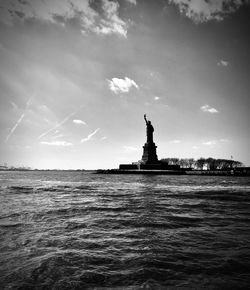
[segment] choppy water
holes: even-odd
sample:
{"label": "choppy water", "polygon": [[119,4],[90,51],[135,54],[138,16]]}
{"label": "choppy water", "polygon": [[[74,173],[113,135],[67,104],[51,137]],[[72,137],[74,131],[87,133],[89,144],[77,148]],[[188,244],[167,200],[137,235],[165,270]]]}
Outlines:
{"label": "choppy water", "polygon": [[246,289],[250,286],[250,178],[195,176],[111,175],[98,175],[80,172],[0,172],[0,289]]}

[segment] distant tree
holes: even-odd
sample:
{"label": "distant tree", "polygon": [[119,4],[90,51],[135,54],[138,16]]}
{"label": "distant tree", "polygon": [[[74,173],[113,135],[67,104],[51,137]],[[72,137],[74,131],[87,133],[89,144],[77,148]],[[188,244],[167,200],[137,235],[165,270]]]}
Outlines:
{"label": "distant tree", "polygon": [[216,169],[219,170],[221,169],[224,161],[222,160],[224,159],[216,159]]}
{"label": "distant tree", "polygon": [[172,165],[179,165],[179,158],[169,158],[169,164]]}
{"label": "distant tree", "polygon": [[192,158],[183,158],[179,160],[179,165],[183,168],[192,168],[194,166],[195,162],[196,161]]}
{"label": "distant tree", "polygon": [[187,159],[188,164],[188,168],[193,168],[195,164],[195,159],[194,158],[191,158]]}
{"label": "distant tree", "polygon": [[242,167],[245,165],[241,162],[239,161],[233,161],[233,165],[232,163],[233,168]]}
{"label": "distant tree", "polygon": [[202,157],[200,158],[196,161],[196,165],[197,169],[203,170],[204,168],[205,163],[206,165],[206,159]]}
{"label": "distant tree", "polygon": [[225,170],[229,168],[230,166],[228,162],[228,160],[224,159],[218,159],[218,163],[219,163],[218,165],[218,169],[223,170]]}
{"label": "distant tree", "polygon": [[245,165],[241,162],[230,159],[216,159],[211,157],[207,158],[200,157],[200,158],[196,160],[193,158],[180,158],[182,159],[176,158],[164,158],[160,160],[163,163],[170,165],[180,165],[180,167],[185,168],[195,168],[200,170],[204,170],[205,167],[208,170],[228,170],[239,167],[243,166]]}
{"label": "distant tree", "polygon": [[180,167],[185,168],[189,167],[188,166],[187,159],[182,158],[182,159],[179,160],[179,163]]}
{"label": "distant tree", "polygon": [[219,162],[218,167],[218,169],[223,170],[227,169],[228,168],[228,164],[226,159],[219,159],[218,164]]}
{"label": "distant tree", "polygon": [[170,158],[164,158],[160,160],[161,162],[165,164],[169,164]]}
{"label": "distant tree", "polygon": [[234,161],[232,160],[227,159],[223,159],[222,158],[221,163],[220,169],[222,170],[226,170],[234,168],[232,166]]}
{"label": "distant tree", "polygon": [[160,160],[161,162],[166,164],[173,165],[179,165],[181,164],[181,160],[182,160],[184,159],[174,158],[164,158]]}
{"label": "distant tree", "polygon": [[208,170],[216,170],[218,165],[217,159],[215,159],[211,157],[210,157],[206,159],[207,167]]}
{"label": "distant tree", "polygon": [[178,158],[172,158],[172,160],[171,160],[173,165],[180,165],[180,159]]}

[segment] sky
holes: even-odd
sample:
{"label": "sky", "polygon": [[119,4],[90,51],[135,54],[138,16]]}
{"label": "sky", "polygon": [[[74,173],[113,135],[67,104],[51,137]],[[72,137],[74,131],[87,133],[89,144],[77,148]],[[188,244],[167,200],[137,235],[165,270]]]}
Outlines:
{"label": "sky", "polygon": [[250,72],[250,1],[234,0],[87,0],[0,0],[0,164],[7,163],[14,166],[27,166],[40,169],[84,169],[117,168],[119,164],[136,162],[141,159],[146,138],[145,113],[154,126],[154,138],[159,159],[168,157],[191,158],[207,157],[233,159],[243,162],[246,166],[250,165],[250,116],[249,112]]}

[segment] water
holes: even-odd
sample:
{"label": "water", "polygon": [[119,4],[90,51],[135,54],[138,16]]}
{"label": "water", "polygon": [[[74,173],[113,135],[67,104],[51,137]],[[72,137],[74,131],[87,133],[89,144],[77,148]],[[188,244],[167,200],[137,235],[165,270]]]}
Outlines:
{"label": "water", "polygon": [[81,172],[0,172],[0,289],[7,289],[226,289],[250,289],[250,178],[245,177],[175,176],[131,175],[99,175]]}

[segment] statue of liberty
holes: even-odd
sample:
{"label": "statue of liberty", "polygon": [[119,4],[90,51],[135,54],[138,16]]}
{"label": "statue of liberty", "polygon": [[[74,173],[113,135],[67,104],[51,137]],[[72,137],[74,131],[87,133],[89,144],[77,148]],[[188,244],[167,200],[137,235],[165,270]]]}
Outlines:
{"label": "statue of liberty", "polygon": [[147,143],[153,143],[153,136],[154,128],[151,123],[151,121],[147,120],[146,115],[145,113],[144,115],[144,119],[146,123],[147,128],[146,129],[147,139]]}

